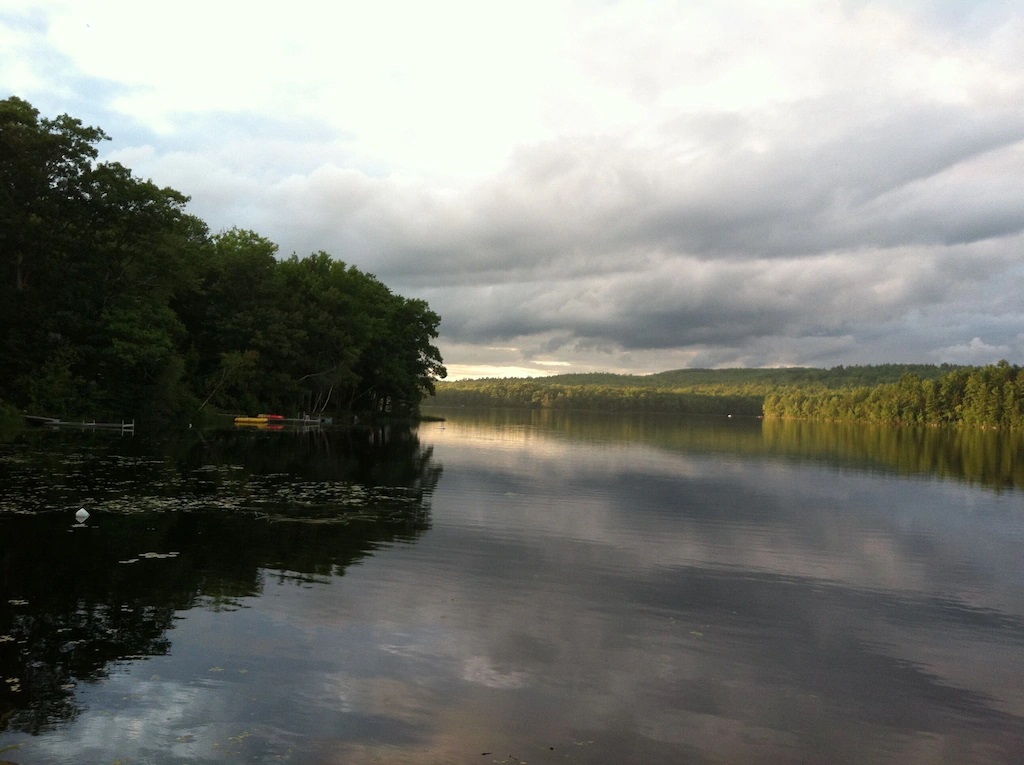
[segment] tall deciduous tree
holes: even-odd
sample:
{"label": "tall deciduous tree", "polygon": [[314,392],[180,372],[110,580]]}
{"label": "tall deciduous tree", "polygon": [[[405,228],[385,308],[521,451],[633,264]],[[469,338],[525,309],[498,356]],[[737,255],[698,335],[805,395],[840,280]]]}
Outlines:
{"label": "tall deciduous tree", "polygon": [[[40,118],[38,111],[21,98],[13,97],[0,101],[0,279],[0,324],[5,328],[0,344],[0,397],[18,397],[18,382],[45,364],[59,342],[59,326],[48,309],[57,302],[51,290],[63,288],[60,277],[74,247],[74,227],[86,194],[84,180],[98,154],[95,145],[106,137],[101,130],[84,126],[80,121],[64,115],[55,119]],[[60,363],[66,365],[76,356],[70,349],[62,350]]]}

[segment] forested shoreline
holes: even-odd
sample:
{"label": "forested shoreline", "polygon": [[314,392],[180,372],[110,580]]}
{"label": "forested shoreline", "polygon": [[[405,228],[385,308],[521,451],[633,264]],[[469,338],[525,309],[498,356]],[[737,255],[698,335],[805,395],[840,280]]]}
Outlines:
{"label": "forested shoreline", "polygon": [[888,424],[951,425],[1024,429],[1024,368],[1001,361],[993,366],[973,367],[947,365],[895,364],[836,367],[829,369],[799,368],[753,369],[685,369],[644,376],[604,374],[563,375],[528,379],[487,379],[444,382],[438,385],[436,403],[441,406],[497,406],[538,409],[567,409],[728,415]]}
{"label": "forested shoreline", "polygon": [[213,234],[205,222],[186,212],[187,195],[139,178],[120,163],[97,161],[104,132],[67,115],[46,119],[25,100],[11,96],[0,106],[0,409],[66,418],[156,419],[201,417],[205,412],[311,414],[416,413],[424,397],[436,393],[438,405],[710,414],[879,423],[1024,428],[1024,370],[1005,361],[982,367],[889,364],[811,369],[683,369],[651,375],[580,374],[528,379],[487,379],[440,383],[447,373],[435,344],[440,318],[425,301],[398,296],[375,277],[324,252],[280,258],[277,245],[253,231],[233,229]]}
{"label": "forested shoreline", "polygon": [[446,373],[434,341],[440,319],[424,301],[398,296],[374,276],[321,252],[305,257],[278,258],[278,245],[252,231],[234,229],[212,234],[204,221],[186,212],[187,195],[139,178],[118,162],[97,162],[99,144],[108,136],[68,115],[45,119],[30,103],[14,96],[0,102],[0,264],[0,403],[7,409],[61,417],[166,418],[199,416],[200,412],[412,413]]}

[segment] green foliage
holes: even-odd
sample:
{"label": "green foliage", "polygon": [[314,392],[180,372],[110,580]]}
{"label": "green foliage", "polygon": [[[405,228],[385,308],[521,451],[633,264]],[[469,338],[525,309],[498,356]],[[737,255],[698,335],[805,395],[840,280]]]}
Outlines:
{"label": "green foliage", "polygon": [[97,163],[96,144],[107,136],[66,115],[48,121],[26,102],[14,97],[0,102],[0,327],[0,399],[48,415],[126,418],[166,417],[208,407],[253,413],[266,410],[337,413],[362,409],[381,412],[414,410],[445,372],[433,343],[440,318],[423,302],[398,296],[373,277],[319,252],[307,258],[278,259],[278,245],[251,231],[233,229],[211,236],[204,222],[185,213],[186,195],[138,178],[119,163]]}
{"label": "green foliage", "polygon": [[37,372],[26,379],[20,381],[20,387],[27,392],[29,405],[35,411],[53,411],[64,412],[70,415],[83,415],[84,403],[82,391],[85,386],[83,380],[75,375],[73,370],[78,360],[78,355],[69,345],[61,344],[54,348]]}
{"label": "green foliage", "polygon": [[445,375],[437,349],[429,342],[436,337],[439,318],[423,302],[397,296],[376,278],[320,252],[305,258],[276,259],[276,245],[250,231],[231,230],[212,238],[212,251],[202,270],[202,289],[182,302],[179,309],[191,338],[196,377],[203,381],[202,403],[231,411],[278,410],[294,413],[415,411],[423,396],[432,393],[433,377]]}
{"label": "green foliage", "polygon": [[765,417],[817,419],[839,421],[860,421],[881,423],[938,425],[951,424],[993,428],[1024,428],[1024,370],[1004,360],[995,365],[975,368],[948,368],[937,379],[925,379],[912,372],[905,373],[895,382],[876,385],[831,389],[820,385],[780,388],[766,396],[764,406]]}

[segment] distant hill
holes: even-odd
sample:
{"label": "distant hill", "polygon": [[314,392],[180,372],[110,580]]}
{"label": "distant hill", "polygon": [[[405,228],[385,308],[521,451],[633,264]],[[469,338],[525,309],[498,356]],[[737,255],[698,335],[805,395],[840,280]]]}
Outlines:
{"label": "distant hill", "polygon": [[832,388],[871,385],[896,382],[906,374],[913,374],[925,380],[936,380],[950,371],[963,367],[947,364],[936,365],[920,364],[880,364],[882,365],[838,366],[830,368],[792,367],[770,368],[680,369],[645,375],[602,373],[575,373],[528,379],[541,383],[573,386],[584,385],[670,389],[700,388],[710,386],[750,386],[821,385]]}

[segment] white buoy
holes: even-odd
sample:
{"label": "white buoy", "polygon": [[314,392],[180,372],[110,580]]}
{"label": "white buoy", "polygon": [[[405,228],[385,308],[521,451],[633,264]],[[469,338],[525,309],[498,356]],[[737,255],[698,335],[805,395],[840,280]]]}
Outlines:
{"label": "white buoy", "polygon": [[84,523],[88,519],[90,515],[83,507],[78,510],[75,515],[76,520],[80,523]]}

